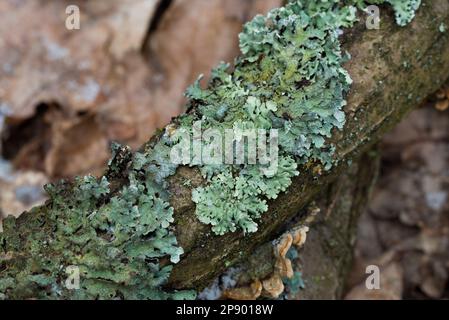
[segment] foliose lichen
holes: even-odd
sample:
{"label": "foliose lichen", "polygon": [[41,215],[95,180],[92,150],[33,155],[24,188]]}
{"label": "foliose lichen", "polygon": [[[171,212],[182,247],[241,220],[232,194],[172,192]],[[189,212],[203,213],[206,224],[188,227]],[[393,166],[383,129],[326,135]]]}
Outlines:
{"label": "foliose lichen", "polygon": [[376,4],[380,4],[387,3],[391,5],[395,13],[396,23],[400,26],[404,26],[411,22],[415,16],[415,13],[421,5],[421,0],[369,0],[365,2]]}
{"label": "foliose lichen", "polygon": [[[341,64],[350,57],[341,51],[339,39],[343,28],[352,26],[356,20],[356,6],[363,7],[365,2],[359,1],[316,0],[312,1],[292,1],[283,8],[273,10],[265,17],[259,15],[246,25],[240,36],[241,56],[236,60],[233,72],[224,62],[213,70],[208,88],[202,89],[199,78],[186,92],[189,102],[190,112],[177,118],[173,124],[166,127],[164,134],[144,151],[133,154],[125,147],[113,145],[114,154],[106,174],[98,179],[90,176],[76,179],[73,183],[46,186],[50,199],[44,207],[31,210],[19,224],[13,217],[4,220],[4,232],[0,234],[0,298],[49,298],[108,299],[116,298],[135,299],[166,299],[195,298],[195,291],[169,292],[160,289],[168,278],[173,264],[179,261],[183,251],[178,244],[172,228],[173,210],[169,205],[166,179],[176,172],[177,165],[170,161],[170,149],[180,141],[176,133],[180,129],[192,130],[195,121],[201,120],[204,128],[229,129],[277,129],[279,133],[279,169],[271,173],[263,164],[198,165],[207,181],[206,185],[193,190],[192,199],[196,204],[196,214],[201,221],[212,225],[212,230],[217,234],[240,230],[254,233],[257,229],[256,219],[268,209],[267,200],[274,199],[288,188],[299,164],[316,163],[328,170],[333,164],[333,146],[325,142],[334,129],[341,129],[345,123],[344,98],[351,85],[351,78]],[[368,3],[389,2],[395,10],[398,24],[403,25],[411,20],[421,1],[373,0]],[[80,272],[80,290],[70,290],[65,285],[67,266],[77,266]]]}
{"label": "foliose lichen", "polygon": [[330,137],[333,128],[342,128],[345,120],[342,108],[345,104],[344,95],[351,83],[349,75],[341,66],[344,56],[341,52],[339,41],[339,29],[350,26],[355,20],[355,6],[335,7],[336,1],[315,1],[307,4],[296,2],[272,11],[265,17],[260,15],[246,25],[240,36],[240,47],[243,54],[236,60],[235,69],[232,73],[227,71],[227,65],[221,65],[213,71],[208,88],[203,90],[197,83],[187,91],[187,95],[197,107],[197,116],[206,127],[223,128],[238,128],[277,129],[279,133],[279,168],[273,176],[264,175],[262,165],[254,164],[241,166],[223,165],[210,177],[208,186],[198,188],[193,192],[192,199],[197,205],[196,212],[201,222],[210,223],[214,232],[220,234],[241,229],[249,233],[257,230],[255,219],[268,209],[266,200],[275,198],[290,185],[292,177],[298,174],[296,167],[309,161],[320,162],[327,168],[331,167],[333,146],[325,144],[325,139]]}
{"label": "foliose lichen", "polygon": [[[202,89],[198,81],[185,92],[191,104],[196,106],[196,114],[188,116],[190,121],[187,126],[200,119],[205,127],[220,128],[223,132],[226,128],[243,129],[277,129],[279,133],[279,152],[280,170],[272,177],[265,175],[261,165],[248,164],[243,166],[225,165],[213,168],[212,175],[209,166],[203,169],[210,183],[205,187],[200,187],[193,191],[192,199],[196,204],[196,214],[201,221],[212,225],[212,229],[217,235],[241,229],[245,232],[254,232],[258,229],[255,220],[268,209],[266,200],[275,198],[290,185],[292,177],[298,174],[295,166],[309,162],[318,163],[328,170],[333,164],[334,145],[324,143],[331,135],[333,129],[342,129],[345,122],[343,107],[347,104],[344,97],[353,81],[341,64],[350,57],[341,51],[339,38],[343,29],[352,26],[356,20],[356,7],[366,5],[360,1],[348,1],[345,5],[335,1],[292,1],[284,7],[272,10],[266,17],[259,15],[245,25],[240,37],[240,47],[242,54],[236,61],[234,71],[229,73],[227,64],[222,64],[213,70],[207,89]],[[388,0],[394,7],[398,24],[403,25],[412,19],[414,12],[419,6],[419,1],[400,1]]]}
{"label": "foliose lichen", "polygon": [[[114,145],[114,154],[109,166],[109,176],[121,172],[127,180],[125,186],[113,191],[106,175],[98,179],[91,176],[76,179],[72,184],[62,182],[56,185],[47,185],[46,189],[51,199],[45,206],[44,210],[34,212],[38,217],[29,218],[26,225],[17,225],[15,218],[9,217],[4,222],[4,233],[0,234],[0,264],[6,267],[1,269],[0,292],[6,298],[33,298],[112,299],[116,298],[133,299],[168,299],[195,298],[195,292],[188,291],[176,292],[165,292],[159,288],[167,279],[172,268],[171,264],[164,260],[167,256],[171,263],[178,262],[183,251],[178,245],[170,226],[173,221],[173,211],[168,202],[162,184],[157,182],[153,168],[159,165],[150,154],[137,153],[131,154],[128,148]],[[69,277],[66,272],[71,265],[79,270],[79,288],[68,288],[66,282]],[[165,172],[160,167],[158,172]]]}

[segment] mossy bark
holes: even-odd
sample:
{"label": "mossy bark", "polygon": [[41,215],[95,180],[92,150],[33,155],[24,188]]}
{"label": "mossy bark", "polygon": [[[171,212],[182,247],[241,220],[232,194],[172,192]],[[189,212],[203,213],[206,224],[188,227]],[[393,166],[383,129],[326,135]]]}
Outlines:
{"label": "mossy bark", "polygon": [[336,131],[332,139],[336,143],[339,165],[328,172],[319,173],[313,168],[300,168],[300,175],[294,179],[288,191],[275,200],[270,202],[269,212],[260,220],[258,232],[246,236],[241,233],[233,233],[218,237],[211,234],[209,227],[202,224],[195,218],[194,205],[190,200],[190,190],[181,186],[180,181],[186,178],[199,182],[199,174],[193,170],[183,169],[172,181],[173,204],[175,209],[177,237],[186,253],[180,263],[175,266],[170,277],[170,285],[177,288],[204,287],[213,276],[224,270],[224,261],[233,262],[251,254],[258,245],[271,239],[282,230],[283,226],[313,199],[321,191],[347,169],[348,163],[364,152],[413,108],[417,106],[430,94],[437,90],[449,75],[449,33],[440,33],[438,21],[445,20],[449,26],[449,0],[425,1],[412,23],[406,27],[398,27],[391,16],[386,14],[388,8],[382,7],[382,20],[379,30],[367,30],[363,20],[344,36],[344,49],[348,51],[353,58],[344,66],[349,72],[354,82],[347,98],[349,103],[345,109],[347,116],[347,123],[342,131]]}
{"label": "mossy bark", "polygon": [[[325,187],[317,195],[311,204],[299,212],[295,220],[286,226],[286,231],[290,232],[293,228],[306,225],[310,228],[305,245],[298,251],[298,257],[292,261],[293,270],[301,272],[301,277],[304,282],[304,289],[286,287],[284,297],[291,300],[314,299],[338,299],[342,297],[345,287],[345,280],[352,262],[353,246],[355,242],[357,221],[369,199],[370,194],[378,176],[380,160],[380,155],[376,145],[357,159],[339,176],[337,180]],[[272,241],[259,246],[243,263],[238,265],[237,287],[248,286],[257,279],[262,280],[269,278],[275,270],[276,256]]]}
{"label": "mossy bark", "polygon": [[[345,34],[343,38],[344,47],[353,57],[344,67],[349,71],[354,83],[348,96],[348,104],[346,108],[347,122],[344,129],[334,133],[332,140],[337,147],[335,154],[340,163],[328,172],[323,172],[313,167],[303,167],[299,169],[300,175],[294,179],[288,191],[269,203],[269,211],[260,219],[258,232],[248,235],[238,232],[217,236],[211,232],[210,227],[199,222],[195,215],[195,206],[191,199],[191,189],[203,183],[201,176],[196,169],[180,167],[175,175],[170,178],[171,204],[175,211],[175,226],[178,242],[185,252],[179,263],[174,266],[167,287],[179,289],[191,288],[200,289],[208,285],[211,279],[222,272],[230,264],[236,263],[251,255],[256,248],[280,234],[288,223],[303,209],[344,172],[348,170],[351,161],[355,162],[387,130],[396,124],[410,110],[421,103],[426,96],[438,89],[449,73],[449,32],[440,32],[439,27],[442,20],[449,26],[449,1],[445,0],[425,1],[413,22],[406,27],[397,27],[390,11],[386,6],[381,8],[382,18],[379,30],[367,30],[363,20]],[[30,221],[36,219],[45,220],[46,205],[23,214],[15,223],[25,231]],[[338,245],[313,256],[318,261],[325,261],[339,252],[344,257],[349,256],[351,251]],[[351,218],[351,210],[343,210],[338,220],[327,219],[322,222],[332,230],[339,230],[338,221]],[[108,174],[113,190],[125,182],[119,174]],[[13,263],[10,259],[23,259],[31,254],[22,251],[17,257],[12,257],[4,263],[18,267],[21,263]],[[350,228],[340,236],[350,237]],[[345,263],[339,269],[338,274],[343,275]],[[191,181],[191,186],[186,186],[183,182],[187,179]],[[46,232],[39,228],[28,232]],[[143,149],[152,146],[150,141]],[[27,237],[27,233],[20,236]]]}

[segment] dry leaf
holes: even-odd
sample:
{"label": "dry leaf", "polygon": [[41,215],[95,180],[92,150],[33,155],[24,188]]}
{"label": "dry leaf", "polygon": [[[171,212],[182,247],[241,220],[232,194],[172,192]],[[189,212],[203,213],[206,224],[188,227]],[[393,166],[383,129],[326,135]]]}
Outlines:
{"label": "dry leaf", "polygon": [[[13,149],[9,158],[22,168],[43,170],[51,176],[62,177],[101,172],[109,151],[109,141],[115,140],[136,148],[149,139],[157,127],[163,126],[174,116],[181,112],[184,103],[183,92],[199,74],[208,72],[221,61],[232,61],[238,53],[238,35],[244,22],[255,15],[280,5],[280,0],[231,1],[213,0],[175,0],[157,19],[153,16],[160,0],[100,0],[92,1],[74,0],[48,1],[44,0],[26,1],[5,0],[0,2],[0,93],[0,107],[8,113],[5,134],[10,133],[9,137],[2,136],[6,145]],[[68,4],[79,6],[81,14],[81,30],[67,30],[65,26],[65,9]],[[57,112],[47,110],[43,115],[38,113],[38,105],[57,107]],[[23,127],[30,128],[30,134],[24,134]],[[159,21],[149,30],[149,26],[153,21]]]}
{"label": "dry leaf", "polygon": [[380,275],[380,289],[368,289],[364,281],[357,286],[351,289],[349,293],[345,297],[346,300],[398,300],[402,298],[403,286],[403,270],[400,264],[395,261],[387,266],[381,268]]}

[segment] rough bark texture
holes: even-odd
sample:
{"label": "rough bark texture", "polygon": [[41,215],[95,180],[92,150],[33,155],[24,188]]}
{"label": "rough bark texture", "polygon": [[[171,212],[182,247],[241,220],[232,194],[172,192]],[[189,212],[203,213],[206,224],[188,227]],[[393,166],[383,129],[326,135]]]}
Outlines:
{"label": "rough bark texture", "polygon": [[259,229],[257,233],[245,236],[240,233],[227,234],[220,237],[210,236],[209,227],[198,222],[194,214],[194,205],[190,200],[190,190],[182,187],[180,181],[186,177],[199,182],[199,174],[191,170],[181,170],[172,180],[173,202],[177,226],[177,237],[186,254],[173,270],[169,283],[176,288],[203,287],[210,281],[211,277],[224,270],[224,261],[236,261],[242,256],[247,256],[261,243],[265,242],[281,231],[282,227],[313,199],[315,195],[336,178],[345,168],[349,162],[374,142],[385,132],[401,120],[404,115],[414,107],[420,104],[427,95],[437,90],[447,77],[449,69],[449,38],[447,33],[440,33],[438,20],[449,21],[449,2],[445,0],[440,1],[429,1],[419,10],[415,19],[409,26],[402,28],[395,25],[392,17],[383,17],[380,30],[366,30],[365,25],[362,21],[345,36],[344,48],[353,56],[346,66],[354,82],[348,100],[346,111],[348,119],[343,131],[336,132],[333,139],[337,146],[337,154],[341,164],[317,178],[316,172],[306,168],[300,169],[300,175],[294,179],[289,191],[270,203],[269,214],[264,215],[259,224]]}
{"label": "rough bark texture", "polygon": [[[449,70],[449,33],[439,32],[439,24],[443,19],[449,26],[449,1],[445,0],[425,1],[412,24],[404,28],[396,26],[386,7],[381,10],[383,17],[380,30],[366,30],[364,22],[361,22],[344,36],[344,48],[351,53],[352,58],[346,67],[354,81],[346,106],[347,123],[343,131],[335,133],[332,139],[337,146],[337,156],[340,164],[328,172],[319,173],[310,168],[300,168],[300,175],[295,178],[288,191],[275,200],[270,202],[269,211],[259,222],[259,232],[245,236],[241,233],[230,233],[223,236],[215,236],[210,232],[210,228],[197,220],[194,211],[195,207],[191,200],[191,187],[184,186],[181,182],[187,178],[191,180],[194,187],[202,182],[200,175],[195,169],[179,168],[177,174],[170,179],[171,204],[175,210],[175,223],[178,242],[185,252],[180,262],[176,264],[171,274],[168,286],[174,288],[203,288],[230,263],[236,263],[251,254],[257,247],[279,235],[285,227],[310,201],[315,199],[353,162],[388,129],[398,122],[406,112],[418,104],[429,94],[435,91],[447,77]],[[352,220],[351,210],[343,210],[342,216],[337,219],[324,219],[325,228],[318,232],[332,238],[341,233],[339,223]],[[350,251],[337,243],[337,247],[311,254],[320,263],[325,263],[326,259],[335,259],[335,255],[345,257],[350,256]],[[17,224],[26,224],[28,220],[33,218],[29,213],[25,213],[18,219]],[[343,273],[345,263],[336,262],[337,278]],[[330,208],[330,212],[335,214],[340,211]],[[337,183],[341,188],[345,188],[345,183]]]}
{"label": "rough bark texture", "polygon": [[[337,299],[341,298],[345,288],[345,282],[352,260],[353,247],[356,239],[355,231],[358,219],[365,207],[378,176],[380,161],[377,148],[373,148],[360,156],[336,181],[325,187],[317,194],[311,204],[299,212],[296,218],[284,228],[288,232],[296,227],[307,225],[310,229],[304,246],[299,251],[298,258],[292,260],[292,267],[294,271],[299,271],[304,282],[304,291],[297,288],[285,287],[283,298],[292,300],[303,299]],[[242,263],[235,267],[239,271],[236,277],[237,287],[246,287],[257,279],[261,280],[266,279],[273,274],[276,261],[276,254],[271,241],[260,246]]]}

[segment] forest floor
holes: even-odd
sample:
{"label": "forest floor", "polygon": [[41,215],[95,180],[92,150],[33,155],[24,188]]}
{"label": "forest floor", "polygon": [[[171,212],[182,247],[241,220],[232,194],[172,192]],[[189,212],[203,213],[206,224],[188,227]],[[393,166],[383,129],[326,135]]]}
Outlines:
{"label": "forest floor", "polygon": [[[439,93],[440,98],[412,112],[391,132],[384,137],[380,146],[381,154],[381,172],[367,208],[359,220],[354,266],[348,281],[349,292],[347,298],[435,299],[449,298],[449,119],[448,100],[444,100],[444,94]],[[380,267],[385,286],[379,290],[365,290],[365,269],[366,265],[376,265]]]}

